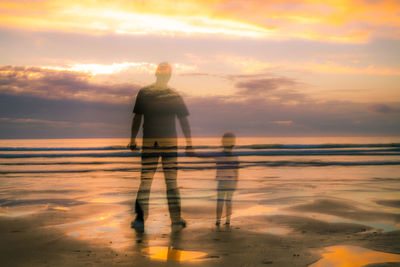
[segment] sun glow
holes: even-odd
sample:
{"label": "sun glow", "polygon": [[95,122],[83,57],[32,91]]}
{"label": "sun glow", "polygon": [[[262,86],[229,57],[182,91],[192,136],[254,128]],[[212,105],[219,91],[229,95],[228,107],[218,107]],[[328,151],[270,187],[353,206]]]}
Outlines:
{"label": "sun glow", "polygon": [[[269,31],[263,28],[243,23],[232,21],[210,18],[206,16],[168,16],[153,14],[141,14],[98,9],[91,12],[89,14],[85,13],[84,19],[88,16],[94,19],[100,19],[104,23],[92,24],[92,26],[99,30],[109,29],[120,34],[146,34],[169,35],[183,35],[210,34],[214,35],[219,34],[242,37],[252,37],[254,38],[266,36]],[[79,10],[71,10],[70,12],[74,14],[80,14]]]}
{"label": "sun glow", "polygon": [[[121,62],[123,63],[101,64],[96,64],[92,63],[90,64],[78,63],[72,64],[65,66],[42,66],[43,69],[49,69],[61,71],[68,71],[88,73],[92,75],[107,75],[119,73],[125,71],[131,71],[137,74],[137,73],[154,74],[157,67],[157,63],[141,62]],[[172,64],[174,72],[181,73],[190,72],[196,70],[196,66],[179,63],[174,63],[176,64]]]}
{"label": "sun glow", "polygon": [[0,18],[0,24],[12,25],[19,27],[48,30],[55,28],[62,31],[87,32],[94,34],[109,34],[148,35],[176,36],[205,35],[221,35],[239,37],[261,38],[269,35],[271,31],[265,27],[258,26],[250,23],[236,21],[209,16],[208,14],[187,15],[183,14],[155,14],[150,12],[129,12],[120,8],[107,8],[76,4],[68,5],[65,2],[65,6],[53,7],[44,10],[42,16],[39,16],[35,13],[29,15],[21,16],[19,7],[14,5],[4,7],[13,11],[14,15],[6,14]]}
{"label": "sun glow", "polygon": [[43,66],[42,69],[50,69],[62,71],[69,71],[89,73],[93,75],[110,74],[121,72],[129,69],[130,68],[135,68],[136,72],[147,73],[156,68],[156,64],[145,63],[121,62],[123,63],[103,64],[85,64],[79,63],[66,66]]}
{"label": "sun glow", "polygon": [[[371,35],[398,39],[398,28],[400,21],[398,14],[400,7],[393,1],[382,1],[378,4],[358,1],[325,1],[322,5],[320,1],[304,0],[292,5],[287,1],[266,1],[262,2],[251,0],[234,3],[216,0],[194,1],[190,0],[170,1],[158,1],[154,0],[140,1],[73,1],[61,1],[26,1],[22,4],[6,1],[0,4],[0,25],[38,30],[50,30],[96,34],[150,35],[169,36],[205,36],[203,35],[272,39],[279,40],[297,38],[322,41],[346,43],[366,43]],[[393,28],[397,31],[395,35],[387,28]],[[366,28],[365,23],[372,26]]]}

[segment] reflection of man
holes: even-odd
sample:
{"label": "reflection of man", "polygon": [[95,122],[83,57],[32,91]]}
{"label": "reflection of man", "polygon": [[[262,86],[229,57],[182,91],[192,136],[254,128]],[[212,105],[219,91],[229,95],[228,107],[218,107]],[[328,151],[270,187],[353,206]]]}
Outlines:
{"label": "reflection of man", "polygon": [[178,119],[186,140],[187,147],[191,147],[191,137],[189,124],[187,119],[188,111],[180,95],[166,86],[171,76],[171,66],[167,63],[161,63],[158,67],[156,73],[156,81],[153,85],[143,88],[138,92],[133,112],[135,113],[132,124],[132,130],[130,147],[132,150],[136,148],[136,142],[135,140],[141,124],[142,118],[144,119],[143,128],[143,139],[141,181],[135,204],[136,217],[131,226],[140,232],[144,230],[144,222],[148,215],[149,199],[152,180],[158,164],[159,158],[161,159],[166,184],[168,204],[172,225],[181,228],[186,226],[185,221],[181,218],[180,195],[177,186],[177,137],[175,123],[177,117]]}

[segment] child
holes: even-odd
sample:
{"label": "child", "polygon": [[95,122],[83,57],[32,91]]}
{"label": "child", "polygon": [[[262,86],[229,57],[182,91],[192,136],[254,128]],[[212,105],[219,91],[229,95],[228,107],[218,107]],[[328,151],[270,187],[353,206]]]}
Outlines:
{"label": "child", "polygon": [[228,132],[223,135],[222,140],[223,151],[219,152],[215,157],[216,161],[216,180],[218,181],[217,192],[216,222],[216,226],[220,225],[223,206],[225,202],[226,216],[226,225],[230,225],[230,222],[232,210],[232,197],[237,185],[238,178],[239,162],[237,156],[233,156],[232,150],[235,145],[235,136],[232,132]]}
{"label": "child", "polygon": [[217,188],[217,195],[216,218],[216,226],[220,226],[223,207],[225,203],[226,217],[226,225],[229,226],[231,217],[232,209],[232,197],[237,185],[238,177],[239,164],[238,157],[233,155],[232,151],[235,144],[235,135],[230,132],[226,132],[222,137],[222,144],[223,150],[219,152],[210,154],[211,153],[196,153],[192,152],[188,153],[188,156],[205,157],[213,157],[216,161],[216,179],[218,183]]}

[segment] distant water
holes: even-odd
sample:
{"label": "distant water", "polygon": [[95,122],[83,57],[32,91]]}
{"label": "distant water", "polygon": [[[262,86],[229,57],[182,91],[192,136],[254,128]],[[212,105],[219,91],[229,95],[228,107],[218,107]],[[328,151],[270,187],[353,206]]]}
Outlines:
{"label": "distant water", "polygon": [[[238,138],[234,154],[240,156],[241,168],[257,167],[279,167],[286,166],[291,167],[322,166],[367,166],[400,165],[400,138],[392,137],[358,137],[316,138],[312,137],[304,138],[278,138]],[[39,140],[0,140],[0,174],[55,173],[107,171],[139,171],[140,167],[139,161],[140,151],[130,151],[126,146],[129,139],[43,139]],[[180,169],[197,169],[202,170],[216,167],[211,160],[186,157],[183,145],[179,146]],[[220,151],[219,138],[194,138],[194,149],[199,152]],[[179,142],[183,144],[183,140]]]}

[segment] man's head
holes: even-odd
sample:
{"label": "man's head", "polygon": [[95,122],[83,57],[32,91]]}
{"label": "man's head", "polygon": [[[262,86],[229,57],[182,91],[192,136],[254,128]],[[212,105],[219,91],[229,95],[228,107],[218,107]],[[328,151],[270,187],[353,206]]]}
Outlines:
{"label": "man's head", "polygon": [[171,65],[167,62],[163,62],[158,65],[157,69],[155,74],[157,79],[157,82],[167,84],[170,79],[172,71]]}
{"label": "man's head", "polygon": [[231,149],[235,146],[236,140],[235,141],[236,137],[232,132],[226,132],[222,137],[222,145],[224,148],[225,149]]}

